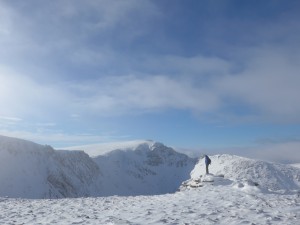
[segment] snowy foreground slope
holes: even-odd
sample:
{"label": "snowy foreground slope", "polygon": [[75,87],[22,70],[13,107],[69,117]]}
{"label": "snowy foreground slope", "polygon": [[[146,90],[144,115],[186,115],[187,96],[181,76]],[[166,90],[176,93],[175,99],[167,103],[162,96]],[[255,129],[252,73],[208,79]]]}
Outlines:
{"label": "snowy foreground slope", "polygon": [[28,141],[0,136],[0,196],[31,198],[51,198],[74,197],[99,196],[122,195],[139,195],[162,194],[175,192],[183,181],[189,178],[190,171],[194,168],[196,161],[159,143],[153,142],[148,142],[140,143],[132,148],[128,148],[121,150],[115,150],[102,155],[92,158],[82,151],[58,151],[53,149],[49,146],[43,146]]}
{"label": "snowy foreground slope", "polygon": [[111,224],[199,224],[203,225],[210,224],[222,224],[226,225],[247,224],[251,225],[258,224],[298,225],[300,220],[300,198],[299,194],[293,193],[284,194],[272,193],[265,193],[254,189],[246,191],[235,187],[225,182],[219,182],[217,186],[210,183],[201,187],[171,194],[147,196],[125,197],[112,196],[110,197],[86,198],[73,198],[40,200],[0,198],[0,224]]}

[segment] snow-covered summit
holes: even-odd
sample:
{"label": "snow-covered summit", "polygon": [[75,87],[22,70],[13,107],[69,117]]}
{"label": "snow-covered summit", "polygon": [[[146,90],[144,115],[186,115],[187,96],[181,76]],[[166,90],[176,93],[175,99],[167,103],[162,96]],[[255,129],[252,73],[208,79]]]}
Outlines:
{"label": "snow-covered summit", "polygon": [[159,142],[149,141],[148,141],[138,145],[132,149],[127,149],[128,151],[132,150],[136,154],[144,157],[144,163],[145,163],[152,166],[157,166],[163,164],[165,164],[171,166],[177,163],[177,166],[179,166],[187,163],[188,162],[196,163],[196,159],[189,158],[187,155],[180,153],[176,152],[173,148],[165,146],[165,145]]}
{"label": "snow-covered summit", "polygon": [[[208,169],[210,173],[216,176],[224,175],[224,178],[232,181],[236,183],[241,183],[241,185],[246,182],[247,183],[251,182],[258,185],[261,189],[265,190],[276,191],[282,190],[286,191],[293,190],[300,190],[300,169],[288,165],[245,158],[239,156],[223,154],[224,155],[216,155],[210,157],[212,162]],[[205,176],[205,164],[204,159],[200,159],[199,161],[191,173],[191,179],[196,180]]]}
{"label": "snow-covered summit", "polygon": [[99,150],[95,149],[96,156],[91,157],[83,151],[54,150],[51,146],[44,146],[32,142],[19,139],[0,136],[0,196],[20,197],[31,198],[52,198],[71,197],[94,196],[127,195],[140,195],[161,194],[175,192],[181,183],[185,180],[189,178],[190,171],[195,167],[196,160],[177,152],[163,144],[151,141],[136,141],[109,151],[104,154],[99,154]]}
{"label": "snow-covered summit", "polygon": [[189,178],[190,171],[193,169],[197,161],[196,159],[190,158],[184,154],[176,152],[175,150],[160,143],[156,142],[143,142],[132,148],[127,148],[122,150],[118,149],[99,156],[94,158],[94,160],[97,164],[102,172],[106,182],[103,185],[103,195],[113,195],[142,195],[161,194],[175,192],[183,181]]}

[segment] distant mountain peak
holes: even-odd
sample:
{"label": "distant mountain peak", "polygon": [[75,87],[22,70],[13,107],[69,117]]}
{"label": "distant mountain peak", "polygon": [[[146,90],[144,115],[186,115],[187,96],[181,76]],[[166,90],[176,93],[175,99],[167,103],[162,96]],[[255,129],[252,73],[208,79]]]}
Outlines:
{"label": "distant mountain peak", "polygon": [[96,145],[82,146],[73,150],[55,150],[51,147],[37,144],[19,139],[0,137],[0,196],[35,198],[51,198],[97,196],[124,195],[142,195],[161,194],[175,192],[182,182],[189,178],[190,171],[194,168],[196,162],[187,156],[183,154],[175,152],[172,148],[166,146],[158,142],[147,140],[142,140],[119,143],[112,143],[108,145]]}

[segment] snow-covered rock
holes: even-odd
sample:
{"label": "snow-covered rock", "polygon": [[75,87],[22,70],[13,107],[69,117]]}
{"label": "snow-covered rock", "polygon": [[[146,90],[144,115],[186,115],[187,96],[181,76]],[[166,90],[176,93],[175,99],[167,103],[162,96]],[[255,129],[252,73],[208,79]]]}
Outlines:
{"label": "snow-covered rock", "polygon": [[71,197],[94,196],[98,195],[100,189],[102,188],[100,186],[101,173],[98,167],[90,157],[85,153],[81,151],[53,151],[55,152],[48,162],[49,168],[47,176],[47,180],[51,188],[51,193],[49,193],[49,197]]}

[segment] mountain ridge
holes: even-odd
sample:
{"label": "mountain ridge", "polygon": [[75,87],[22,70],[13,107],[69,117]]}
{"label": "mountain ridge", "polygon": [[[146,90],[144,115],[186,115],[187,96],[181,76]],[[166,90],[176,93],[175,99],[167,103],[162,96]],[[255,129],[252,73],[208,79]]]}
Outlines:
{"label": "mountain ridge", "polygon": [[[215,155],[210,157],[212,161],[211,165],[209,167],[209,172],[216,176],[224,176],[225,179],[229,179],[236,184],[254,183],[258,185],[262,190],[269,191],[283,191],[283,192],[295,190],[300,190],[300,169],[292,166],[288,165],[260,160],[251,159],[244,157],[234,155],[222,154],[220,155]],[[191,172],[191,179],[196,180],[200,178],[205,176],[205,163],[203,159],[200,159],[196,166]]]}
{"label": "mountain ridge", "polygon": [[[83,151],[54,150],[51,146],[38,144],[25,140],[0,136],[0,196],[31,198],[57,198],[110,196],[115,195],[124,196],[153,195],[171,193],[176,192],[185,181],[197,180],[204,177],[205,169],[204,160],[192,158],[182,153],[178,153],[172,148],[158,142],[149,141],[137,143],[128,147],[120,148],[92,157]],[[250,183],[259,185],[262,190],[280,192],[286,192],[300,189],[300,169],[287,165],[245,158],[239,156],[222,154],[211,156],[212,162],[209,169],[212,174],[217,177],[223,175],[225,183],[243,187]]]}
{"label": "mountain ridge", "polygon": [[20,139],[0,136],[0,196],[20,197],[31,198],[54,198],[96,196],[125,195],[143,195],[162,194],[175,192],[177,188],[188,176],[197,161],[160,143],[151,141],[147,141],[132,148],[118,149],[96,157],[91,157],[83,151],[54,150],[51,146],[45,146]]}

